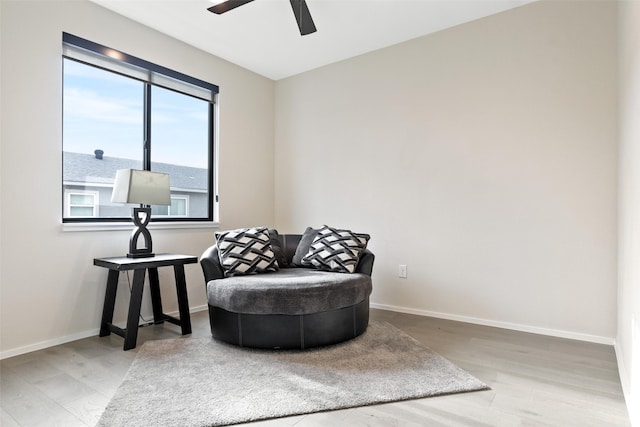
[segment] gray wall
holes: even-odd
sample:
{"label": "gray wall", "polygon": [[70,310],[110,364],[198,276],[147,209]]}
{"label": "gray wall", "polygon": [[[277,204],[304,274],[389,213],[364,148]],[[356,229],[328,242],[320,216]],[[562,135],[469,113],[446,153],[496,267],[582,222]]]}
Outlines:
{"label": "gray wall", "polygon": [[[126,254],[130,226],[99,231],[65,231],[61,223],[62,129],[62,31],[68,32],[220,86],[218,142],[220,158],[225,160],[219,165],[220,227],[226,229],[252,225],[274,225],[273,189],[274,82],[124,18],[88,1],[4,1],[0,2],[1,93],[0,204],[1,261],[0,356],[4,357],[96,334],[99,328],[107,271],[93,266],[93,258]],[[200,255],[207,246],[214,243],[213,228],[201,225],[197,228],[152,229],[154,251]],[[206,308],[203,273],[197,263],[186,267],[190,304],[193,309]],[[161,268],[161,284],[167,313],[177,309],[172,271]],[[125,276],[120,286],[116,308],[116,322],[126,320],[128,293]],[[238,180],[234,165],[245,164],[243,180]],[[151,316],[150,301],[145,297],[142,315]]]}
{"label": "gray wall", "polygon": [[[541,1],[276,82],[276,224],[284,231],[301,231],[307,226],[333,225],[371,234],[371,249],[377,254],[372,301],[381,307],[613,344],[616,333],[617,31],[617,3],[606,1]],[[398,264],[407,264],[408,279],[398,279]]]}

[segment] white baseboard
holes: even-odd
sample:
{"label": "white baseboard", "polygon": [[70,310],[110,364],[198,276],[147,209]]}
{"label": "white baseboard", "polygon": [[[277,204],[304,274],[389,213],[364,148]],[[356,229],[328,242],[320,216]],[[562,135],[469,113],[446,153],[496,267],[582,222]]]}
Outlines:
{"label": "white baseboard", "polygon": [[[0,360],[40,350],[59,345],[78,340],[95,336],[99,334],[99,328],[89,330],[48,340],[0,352]],[[190,313],[194,313],[207,310],[208,305],[204,305],[190,308]],[[179,316],[179,312],[175,311],[167,314],[174,317]]]}
{"label": "white baseboard", "polygon": [[391,311],[457,321],[512,330],[570,339],[602,344],[611,345],[615,345],[615,339],[611,337],[606,337],[554,329],[537,327],[512,323],[471,317],[452,314],[429,311],[383,304],[371,303],[370,306],[374,308]]}
{"label": "white baseboard", "polygon": [[48,340],[0,352],[0,360],[40,350],[74,341],[94,336],[99,334],[99,328],[89,330],[69,335]]}
{"label": "white baseboard", "polygon": [[[598,336],[567,331],[535,327],[505,322],[496,321],[451,314],[389,305],[383,304],[371,303],[372,308],[438,318],[507,329],[544,335],[579,340],[601,344],[612,345],[616,344],[614,338]],[[95,336],[99,334],[99,328],[93,329],[32,344],[0,352],[0,360],[11,357],[90,337]],[[191,313],[207,310],[207,304],[190,308]],[[177,316],[178,312],[167,313],[168,315]]]}

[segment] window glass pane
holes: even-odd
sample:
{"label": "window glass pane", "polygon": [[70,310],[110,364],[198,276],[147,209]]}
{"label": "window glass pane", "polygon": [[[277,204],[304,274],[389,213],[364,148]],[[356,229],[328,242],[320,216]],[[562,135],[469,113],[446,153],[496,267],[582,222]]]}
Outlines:
{"label": "window glass pane", "polygon": [[96,149],[103,150],[107,157],[137,160],[137,166],[141,166],[143,137],[143,83],[117,74],[71,60],[64,59],[64,118],[63,122],[64,136],[64,150],[68,152],[94,154]]}
{"label": "window glass pane", "polygon": [[171,215],[180,216],[185,216],[187,213],[187,200],[183,198],[173,198],[171,201]]}
{"label": "window glass pane", "polygon": [[[63,135],[63,189],[81,189],[99,192],[101,217],[130,217],[130,206],[115,204],[110,203],[112,186],[117,169],[142,169],[143,143],[143,105],[144,83],[107,71],[64,58]],[[85,204],[83,201],[71,202]]]}
{"label": "window glass pane", "polygon": [[209,190],[208,186],[209,166],[209,102],[159,87],[153,87],[152,92],[151,125],[152,155],[152,170],[170,174],[171,191],[177,191],[188,196],[190,205],[188,211],[185,197],[172,199],[171,215],[201,218],[209,216]]}

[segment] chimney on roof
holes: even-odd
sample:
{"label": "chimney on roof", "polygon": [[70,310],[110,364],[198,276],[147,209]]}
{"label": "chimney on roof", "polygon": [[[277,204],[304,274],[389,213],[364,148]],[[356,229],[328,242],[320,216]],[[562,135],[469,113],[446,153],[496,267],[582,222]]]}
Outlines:
{"label": "chimney on roof", "polygon": [[95,156],[96,159],[100,160],[104,159],[103,158],[104,151],[100,149],[96,149],[94,152]]}

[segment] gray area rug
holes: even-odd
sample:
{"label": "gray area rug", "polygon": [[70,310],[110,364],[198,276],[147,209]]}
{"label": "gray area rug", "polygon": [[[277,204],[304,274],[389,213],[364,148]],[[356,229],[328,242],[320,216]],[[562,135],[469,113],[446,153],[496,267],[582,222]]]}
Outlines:
{"label": "gray area rug", "polygon": [[371,322],[366,333],[356,339],[336,345],[303,351],[271,351],[240,348],[209,339],[185,338],[151,341],[144,343],[119,388],[100,419],[98,426],[217,426],[388,402],[484,389],[488,386],[388,323]]}

